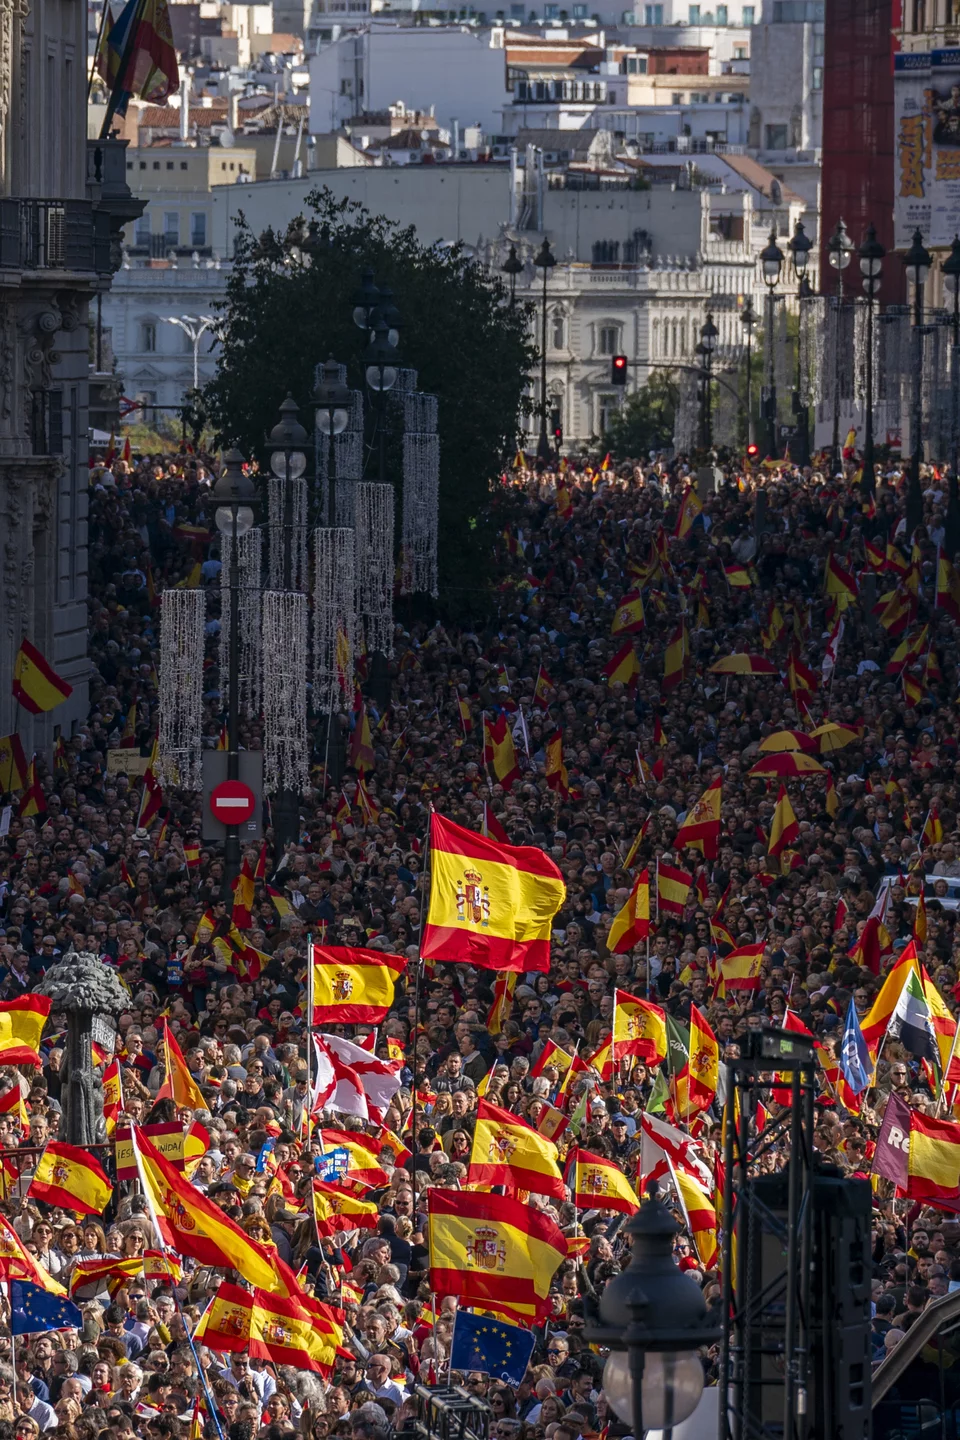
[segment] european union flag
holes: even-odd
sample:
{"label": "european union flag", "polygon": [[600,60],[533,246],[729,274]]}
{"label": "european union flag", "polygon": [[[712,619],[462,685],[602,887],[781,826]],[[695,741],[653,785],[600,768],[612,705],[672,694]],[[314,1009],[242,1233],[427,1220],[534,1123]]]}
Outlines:
{"label": "european union flag", "polygon": [[15,1335],[29,1334],[61,1328],[82,1328],[83,1318],[78,1307],[62,1297],[50,1294],[37,1285],[24,1281],[12,1281],[10,1298],[11,1310],[11,1332]]}
{"label": "european union flag", "polygon": [[519,1385],[526,1371],[534,1348],[535,1338],[533,1334],[519,1327],[505,1323],[488,1315],[481,1315],[457,1309],[451,1351],[451,1367],[461,1371],[479,1371],[514,1385]]}

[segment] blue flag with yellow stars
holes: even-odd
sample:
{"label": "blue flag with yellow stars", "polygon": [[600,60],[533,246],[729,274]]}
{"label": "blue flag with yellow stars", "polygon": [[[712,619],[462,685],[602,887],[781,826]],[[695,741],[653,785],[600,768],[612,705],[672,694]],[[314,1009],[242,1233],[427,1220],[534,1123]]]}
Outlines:
{"label": "blue flag with yellow stars", "polygon": [[12,1281],[10,1289],[11,1329],[13,1335],[31,1334],[61,1328],[82,1328],[83,1317],[78,1307],[62,1297],[49,1294],[39,1286],[25,1281]]}
{"label": "blue flag with yellow stars", "polygon": [[451,1351],[451,1368],[461,1371],[480,1371],[496,1379],[518,1386],[526,1372],[534,1347],[536,1337],[530,1332],[487,1315],[475,1314],[462,1309],[457,1309]]}

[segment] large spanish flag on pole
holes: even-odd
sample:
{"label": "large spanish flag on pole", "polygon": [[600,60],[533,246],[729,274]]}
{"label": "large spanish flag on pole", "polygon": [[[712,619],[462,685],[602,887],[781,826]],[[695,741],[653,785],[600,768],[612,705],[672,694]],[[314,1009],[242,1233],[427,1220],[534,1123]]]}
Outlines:
{"label": "large spanish flag on pole", "polygon": [[478,1103],[471,1155],[467,1179],[470,1184],[486,1186],[501,1185],[510,1189],[546,1195],[561,1200],[566,1199],[566,1190],[558,1162],[557,1146],[516,1115],[481,1099]]}
{"label": "large spanish flag on pole", "polygon": [[487,969],[547,972],[550,964],[550,938],[553,918],[564,901],[565,887],[559,868],[539,848],[498,844],[435,813],[430,821],[430,902],[421,948],[422,958],[463,963]]}
{"label": "large spanish flag on pole", "polygon": [[690,1029],[686,1064],[671,1078],[677,1117],[686,1122],[711,1106],[716,1095],[719,1075],[719,1047],[717,1039],[709,1023],[696,1005],[690,1004]]}
{"label": "large spanish flag on pole", "polygon": [[298,1298],[272,1295],[256,1288],[253,1293],[249,1327],[249,1354],[254,1358],[263,1359],[326,1375],[331,1372],[336,1359],[336,1343],[332,1336],[316,1326],[313,1317]]}
{"label": "large spanish flag on pole", "polygon": [[759,990],[761,986],[761,972],[765,942],[757,942],[736,949],[721,960],[720,968],[722,988],[719,993],[723,995],[732,990]]}
{"label": "large spanish flag on pole", "polygon": [[694,878],[688,873],[675,867],[660,863],[657,872],[658,913],[683,914]]}
{"label": "large spanish flag on pole", "polygon": [[52,1002],[49,997],[27,993],[15,1000],[0,1003],[0,1063],[7,1065],[26,1065],[39,1066],[41,1062],[38,1050],[43,1029],[50,1012]]}
{"label": "large spanish flag on pole", "polygon": [[214,1202],[194,1188],[160,1153],[139,1127],[133,1127],[131,1133],[140,1181],[150,1214],[164,1244],[206,1266],[236,1269],[249,1282],[263,1289],[276,1291],[284,1286],[274,1260],[260,1244],[252,1240]]}
{"label": "large spanish flag on pole", "polygon": [[768,849],[768,854],[773,857],[779,856],[785,848],[793,844],[800,832],[799,824],[785,787],[781,784],[771,825]]}
{"label": "large spanish flag on pole", "polygon": [[325,1238],[337,1232],[367,1228],[376,1230],[379,1216],[379,1205],[364,1201],[351,1194],[342,1187],[313,1180],[313,1202],[314,1216],[318,1237]]}
{"label": "large spanish flag on pole", "polygon": [[81,1214],[102,1214],[110,1200],[113,1188],[97,1159],[82,1148],[57,1141],[50,1141],[38,1163],[29,1188],[28,1197]]}
{"label": "large spanish flag on pole", "polygon": [[430,1289],[438,1296],[457,1295],[461,1304],[479,1306],[512,1316],[534,1318],[546,1311],[552,1278],[567,1255],[566,1236],[549,1216],[510,1197],[474,1192],[461,1192],[434,1187],[429,1192],[428,1244]]}
{"label": "large spanish flag on pole", "polygon": [[906,1194],[908,1198],[935,1203],[939,1200],[948,1200],[956,1204],[960,1190],[960,1124],[953,1120],[936,1118],[924,1114],[916,1109],[911,1109]]}
{"label": "large spanish flag on pole", "polygon": [[494,775],[504,790],[508,790],[520,775],[513,738],[505,714],[501,713],[490,720],[485,714],[483,720],[484,746],[484,763],[493,770]]}
{"label": "large spanish flag on pole", "polygon": [[709,1270],[715,1268],[719,1257],[717,1238],[717,1219],[714,1201],[703,1187],[689,1175],[678,1169],[671,1172],[686,1222],[687,1228],[702,1265]]}
{"label": "large spanish flag on pole", "polygon": [[195,1109],[206,1109],[207,1103],[190,1071],[184,1056],[170,1029],[168,1021],[163,1019],[162,1044],[164,1059],[164,1081],[157,1094],[157,1098],[172,1098],[177,1106],[188,1107]]}
{"label": "large spanish flag on pole", "polygon": [[34,715],[50,711],[67,699],[72,693],[72,687],[55,672],[40,652],[27,640],[23,638],[14,663],[12,694],[22,708]]}
{"label": "large spanish flag on pole", "polygon": [[581,1209],[598,1209],[622,1211],[630,1216],[640,1207],[638,1197],[617,1163],[574,1146],[568,1156],[565,1178],[572,1191],[574,1205]]}
{"label": "large spanish flag on pole", "polygon": [[715,860],[719,852],[719,839],[721,819],[722,787],[722,776],[718,776],[686,814],[685,818],[677,833],[674,843],[677,850],[692,848],[699,850],[706,860]]}
{"label": "large spanish flag on pole", "polygon": [[222,1281],[213,1298],[206,1307],[193,1335],[194,1345],[202,1341],[212,1349],[220,1353],[240,1352],[246,1349],[250,1332],[250,1314],[253,1302],[253,1295],[239,1286]]}
{"label": "large spanish flag on pole", "polygon": [[313,1013],[310,1022],[315,1026],[334,1024],[381,1024],[392,1007],[396,982],[407,966],[406,957],[363,948],[312,945],[310,960],[313,970]]}

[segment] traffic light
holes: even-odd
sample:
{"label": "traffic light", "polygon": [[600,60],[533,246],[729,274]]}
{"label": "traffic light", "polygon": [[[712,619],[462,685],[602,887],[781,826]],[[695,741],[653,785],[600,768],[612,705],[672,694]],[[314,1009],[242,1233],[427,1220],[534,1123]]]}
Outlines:
{"label": "traffic light", "polygon": [[627,356],[621,354],[617,354],[612,357],[611,366],[611,384],[621,387],[625,387],[627,382],[628,361]]}
{"label": "traffic light", "polygon": [[554,410],[551,417],[552,433],[555,444],[558,449],[562,446],[563,440],[563,435],[561,415],[559,410]]}
{"label": "traffic light", "polygon": [[749,443],[746,448],[746,455],[749,460],[753,461],[759,456],[759,446],[755,443]]}

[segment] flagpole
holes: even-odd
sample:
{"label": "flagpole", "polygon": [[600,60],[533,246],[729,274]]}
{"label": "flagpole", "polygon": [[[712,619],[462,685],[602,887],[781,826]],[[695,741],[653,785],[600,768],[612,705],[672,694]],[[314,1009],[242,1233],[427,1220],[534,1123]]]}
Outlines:
{"label": "flagpole", "polygon": [[126,92],[121,88],[122,82],[126,81],[129,62],[135,52],[144,5],[144,0],[138,0],[125,37],[124,45],[100,134],[99,139],[103,140],[109,137],[109,128],[115,116],[120,100],[120,96]]}
{"label": "flagpole", "polygon": [[13,1376],[12,1386],[14,1406],[18,1407],[16,1340],[14,1332],[12,1298],[12,1280],[8,1279],[6,1286],[6,1293],[10,1315],[10,1353]]}
{"label": "flagpole", "polygon": [[[314,969],[312,953],[312,932],[308,932],[307,941],[307,1013],[306,1048],[307,1096],[309,1105],[312,1092],[311,1085],[311,1067],[312,1033],[314,1014],[314,984],[313,973]],[[309,1140],[309,1125],[307,1135]]]}
{"label": "flagpole", "polygon": [[[417,961],[414,996],[414,1023],[411,1049],[412,1091],[411,1126],[412,1159],[413,1167],[411,1181],[416,1197],[417,1112],[417,1045],[420,1026],[421,983],[424,966],[422,947],[429,893],[430,865],[430,820],[429,817],[424,844],[423,865],[420,873],[421,889]],[[431,804],[431,817],[434,808]]]}

